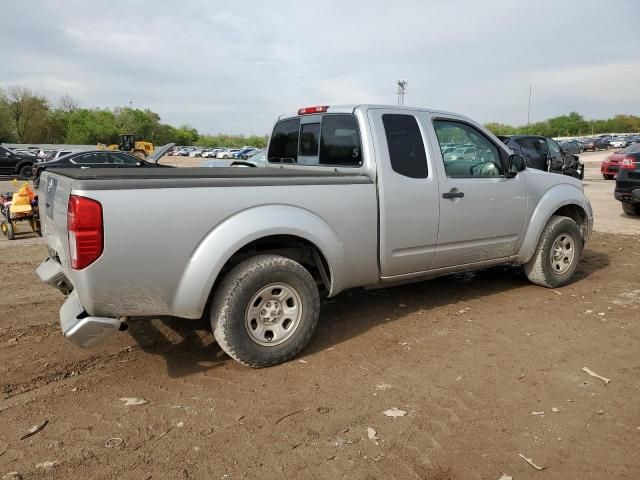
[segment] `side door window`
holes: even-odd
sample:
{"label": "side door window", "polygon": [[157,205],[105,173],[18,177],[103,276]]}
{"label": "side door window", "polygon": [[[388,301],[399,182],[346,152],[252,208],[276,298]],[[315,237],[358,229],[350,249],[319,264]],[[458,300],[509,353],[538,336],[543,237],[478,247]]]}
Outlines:
{"label": "side door window", "polygon": [[71,161],[76,164],[83,165],[97,165],[104,164],[108,163],[106,153],[102,152],[92,152],[73,158]]}
{"label": "side door window", "polygon": [[[460,122],[449,120],[434,120],[434,126],[442,154],[446,175],[452,178],[477,177],[497,177],[503,175],[503,165],[498,147],[473,126]],[[444,146],[453,146],[453,149],[447,148],[445,153]]]}
{"label": "side door window", "polygon": [[128,155],[122,153],[118,153],[114,152],[115,153],[108,153],[109,161],[110,164],[120,165],[127,166],[138,166],[139,162],[137,159],[133,158]]}
{"label": "side door window", "polygon": [[419,179],[428,177],[428,167],[425,149],[421,133],[416,119],[413,115],[399,114],[384,114],[382,117],[390,158],[391,167],[394,172],[407,177]]}
{"label": "side door window", "polygon": [[2,147],[0,147],[0,157],[1,159],[8,158],[10,153],[6,148]]}

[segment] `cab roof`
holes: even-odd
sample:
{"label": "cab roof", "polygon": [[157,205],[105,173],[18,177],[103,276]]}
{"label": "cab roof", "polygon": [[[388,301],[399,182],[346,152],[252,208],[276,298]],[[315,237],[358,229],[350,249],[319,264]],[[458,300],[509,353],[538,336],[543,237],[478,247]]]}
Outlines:
{"label": "cab roof", "polygon": [[387,109],[403,111],[423,111],[435,114],[442,114],[462,117],[464,116],[451,112],[431,109],[427,108],[408,106],[377,104],[348,104],[344,105],[330,105],[326,106],[326,112],[322,112],[300,115],[298,112],[289,114],[283,114],[278,117],[279,120],[316,114],[333,113],[351,114],[355,113],[356,109],[362,110],[377,109]]}

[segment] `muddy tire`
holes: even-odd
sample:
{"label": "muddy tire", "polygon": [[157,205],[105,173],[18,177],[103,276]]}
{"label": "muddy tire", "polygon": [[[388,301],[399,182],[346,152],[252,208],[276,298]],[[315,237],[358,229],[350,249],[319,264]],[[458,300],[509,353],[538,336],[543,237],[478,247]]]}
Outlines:
{"label": "muddy tire", "polygon": [[259,255],[246,260],[234,267],[224,278],[214,294],[210,312],[210,318],[214,335],[221,348],[231,357],[244,365],[255,368],[267,367],[283,363],[297,355],[308,343],[316,327],[320,309],[318,288],[312,276],[302,265],[288,258],[276,255]]}
{"label": "muddy tire", "polygon": [[556,288],[568,284],[578,264],[582,251],[583,241],[580,229],[573,219],[562,216],[552,216],[543,230],[533,256],[530,261],[524,264],[524,270],[526,275],[531,282],[537,285],[549,288]]}
{"label": "muddy tire", "polygon": [[624,213],[630,216],[640,216],[640,204],[626,203],[628,202],[622,202],[622,208]]}

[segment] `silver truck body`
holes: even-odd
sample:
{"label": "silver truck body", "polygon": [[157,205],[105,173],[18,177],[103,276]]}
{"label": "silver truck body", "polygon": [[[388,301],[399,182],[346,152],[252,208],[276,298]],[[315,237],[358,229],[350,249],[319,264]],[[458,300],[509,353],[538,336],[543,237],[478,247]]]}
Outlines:
{"label": "silver truck body", "polygon": [[[591,207],[578,180],[565,176],[527,169],[512,176],[448,178],[433,123],[434,118],[464,122],[479,131],[507,156],[511,153],[495,136],[473,121],[455,114],[406,107],[364,105],[329,108],[331,113],[353,114],[357,120],[362,148],[362,166],[352,167],[273,164],[263,169],[151,169],[147,171],[114,172],[101,170],[44,172],[40,190],[43,233],[52,257],[38,269],[41,279],[73,294],[68,299],[74,319],[61,318],[66,335],[80,345],[90,346],[118,327],[120,317],[163,315],[191,318],[201,318],[220,273],[237,252],[263,238],[299,239],[316,250],[329,297],[353,287],[376,287],[407,282],[502,263],[523,264],[531,259],[545,224],[558,212],[576,219],[585,242],[590,236],[593,220]],[[104,245],[102,256],[85,269],[77,270],[70,268],[66,205],[71,194],[96,199],[103,207]],[[392,171],[382,114],[410,114],[417,120],[426,151],[429,175],[425,178],[408,178]],[[89,323],[92,318],[99,319],[97,330],[86,335],[69,333],[80,322]],[[445,192],[464,192],[464,198],[442,198]],[[302,124],[312,118],[301,116]]]}

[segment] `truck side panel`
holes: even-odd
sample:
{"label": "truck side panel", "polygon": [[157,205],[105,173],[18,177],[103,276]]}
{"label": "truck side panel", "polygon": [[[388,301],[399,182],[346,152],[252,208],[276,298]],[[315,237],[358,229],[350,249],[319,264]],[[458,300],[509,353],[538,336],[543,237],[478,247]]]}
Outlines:
{"label": "truck side panel", "polygon": [[[336,288],[332,293],[347,287],[377,282],[377,204],[374,183],[357,184],[223,187],[168,189],[74,191],[73,193],[95,199],[103,205],[104,231],[104,253],[95,263],[80,271],[67,271],[72,283],[77,286],[81,302],[89,314],[102,316],[171,315],[196,318],[202,315],[206,297],[223,260],[229,257],[234,247],[241,247],[242,240],[251,241],[257,235],[248,235],[232,219],[245,212],[247,220],[257,213],[255,224],[249,225],[258,234],[298,234],[312,242],[316,241],[327,258]],[[331,225],[333,232],[313,227],[322,224]],[[221,243],[232,237],[236,239],[233,243]],[[316,217],[314,222],[308,221],[312,214]],[[269,224],[271,228],[260,227]]]}

